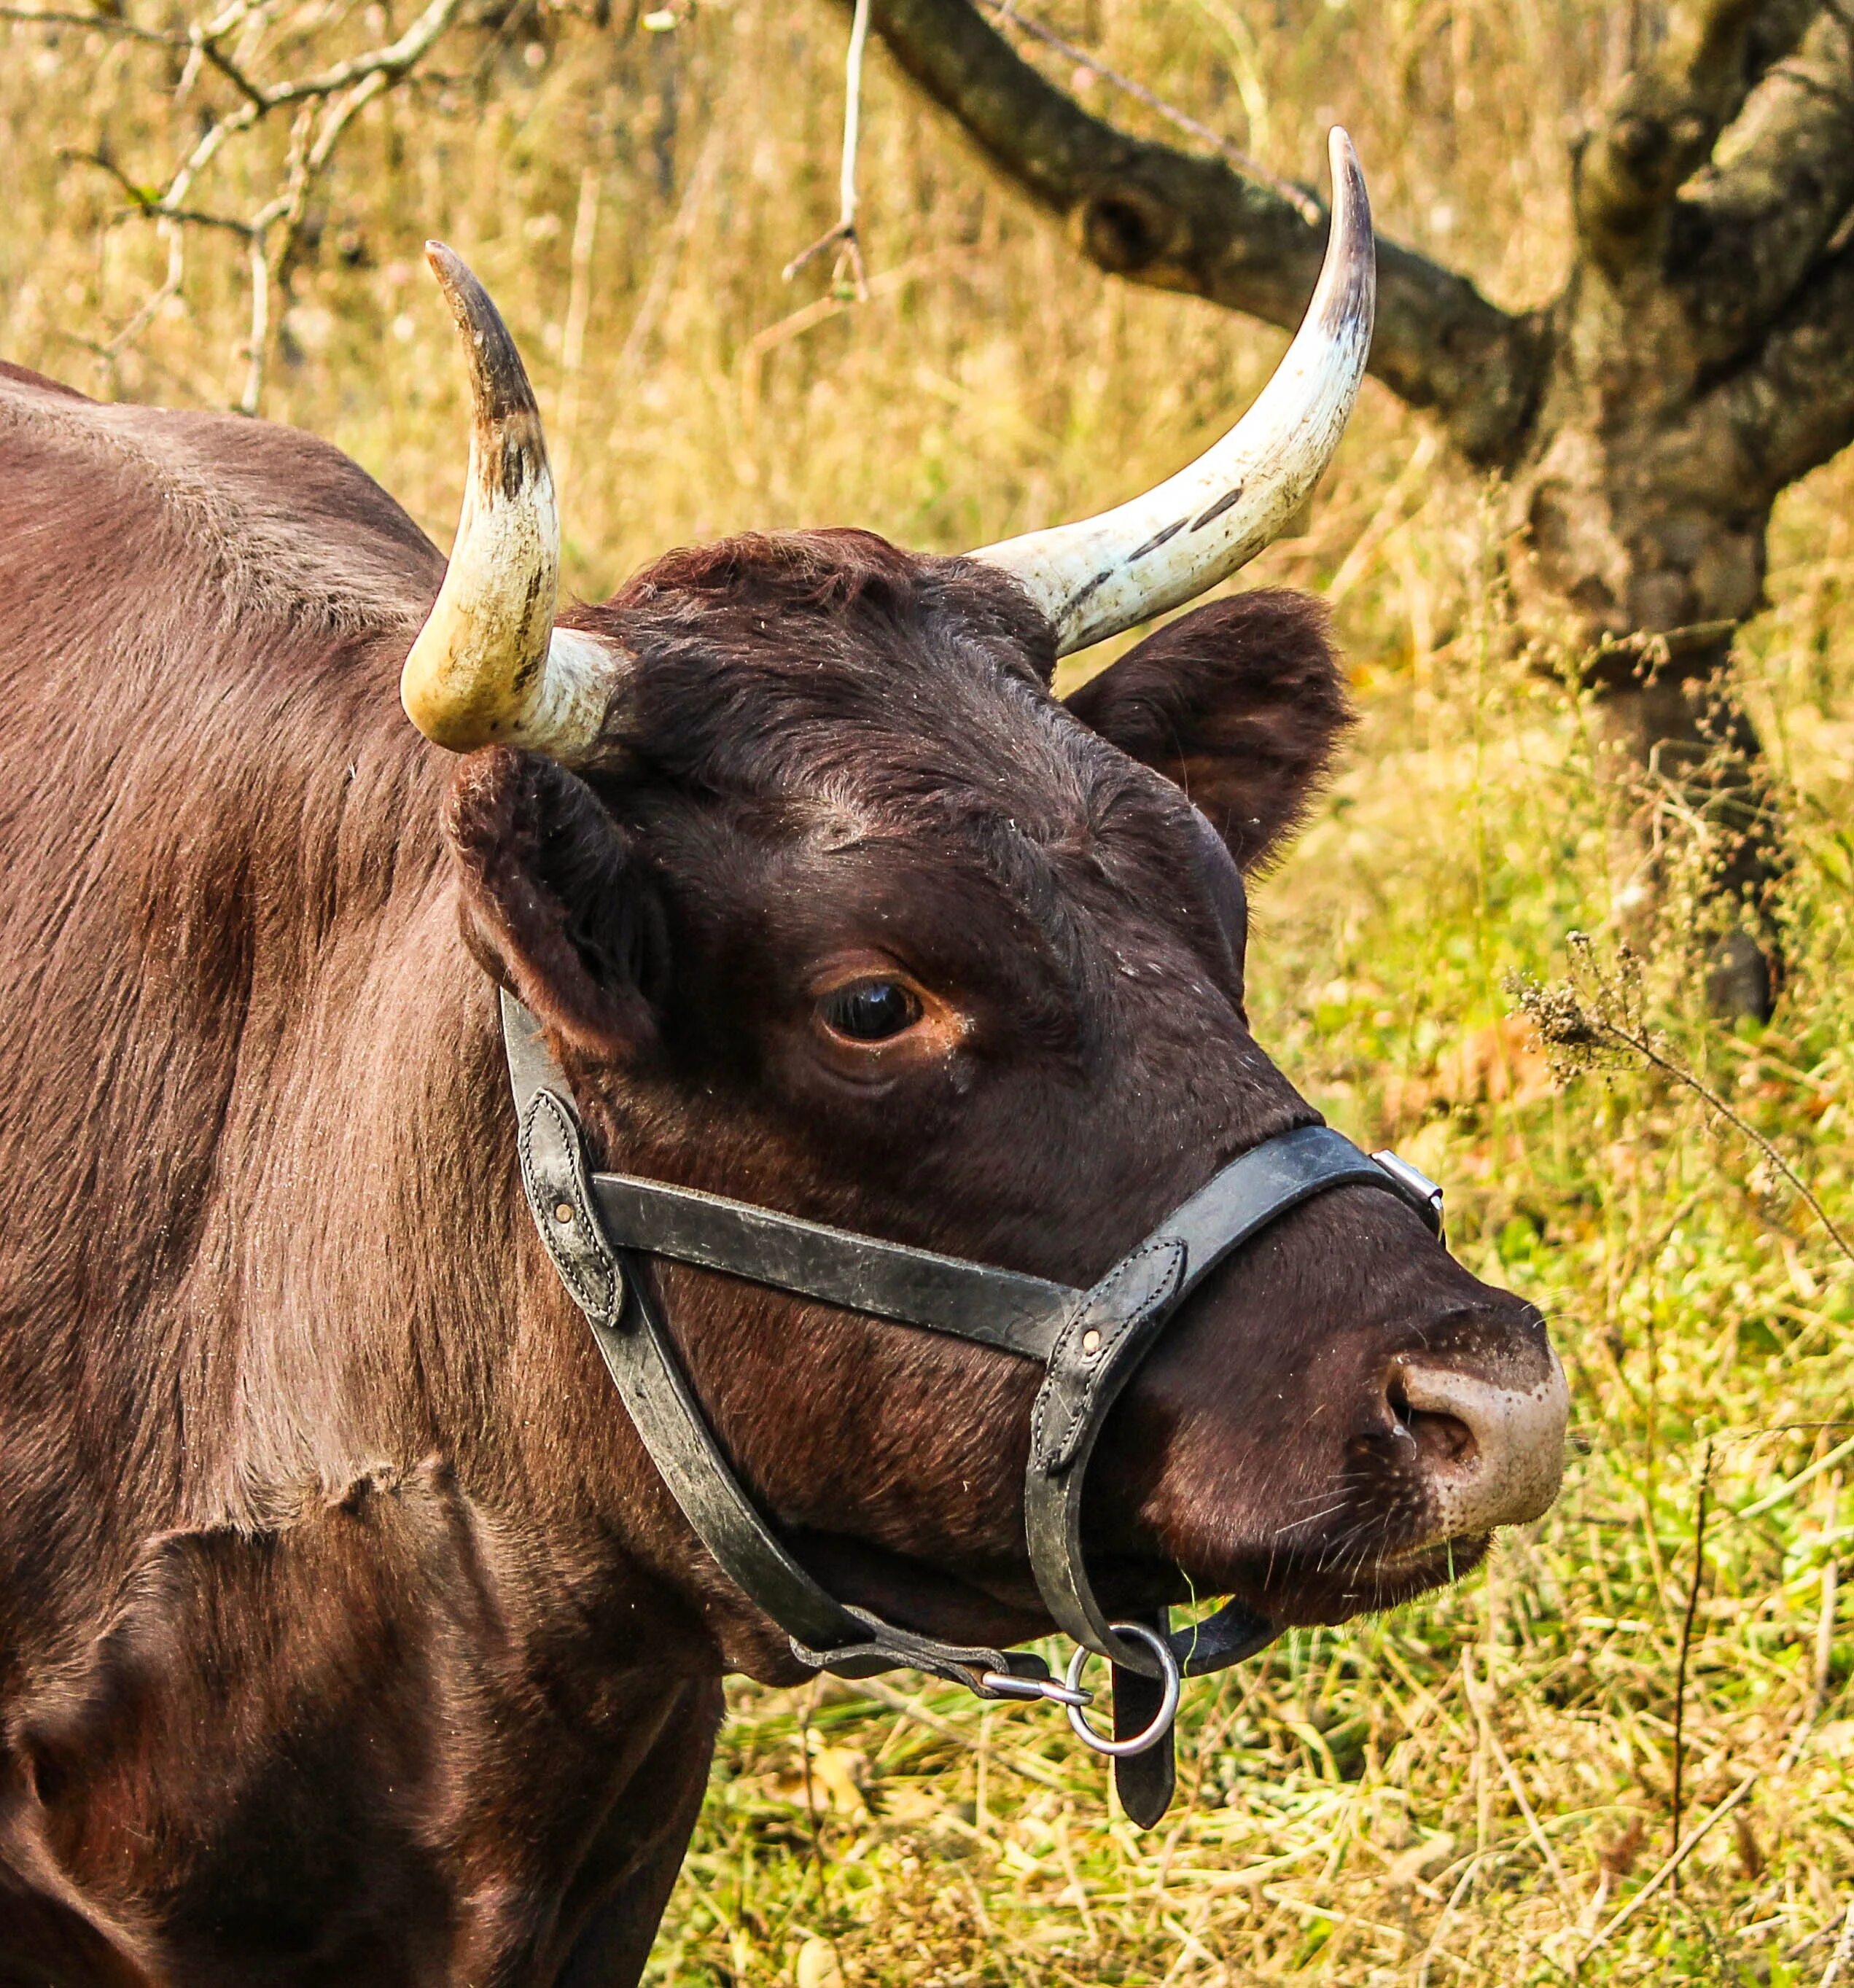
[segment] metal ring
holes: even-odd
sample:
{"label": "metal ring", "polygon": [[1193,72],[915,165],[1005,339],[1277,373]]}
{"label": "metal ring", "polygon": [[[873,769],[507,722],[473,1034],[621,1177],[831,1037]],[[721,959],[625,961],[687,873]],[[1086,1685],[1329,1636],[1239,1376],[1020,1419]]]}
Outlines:
{"label": "metal ring", "polygon": [[[1135,1621],[1111,1624],[1115,1635],[1130,1637],[1145,1645],[1161,1665],[1165,1682],[1160,1706],[1150,1724],[1141,1733],[1126,1740],[1108,1739],[1095,1732],[1087,1723],[1079,1707],[1068,1706],[1067,1715],[1072,1729],[1084,1743],[1099,1753],[1116,1758],[1131,1756],[1149,1750],[1166,1736],[1176,1718],[1180,1700],[1180,1671],[1169,1642],[1149,1626]],[[1070,1690],[1075,1690],[1092,1651],[1078,1646],[1067,1667],[1064,1682]]]}

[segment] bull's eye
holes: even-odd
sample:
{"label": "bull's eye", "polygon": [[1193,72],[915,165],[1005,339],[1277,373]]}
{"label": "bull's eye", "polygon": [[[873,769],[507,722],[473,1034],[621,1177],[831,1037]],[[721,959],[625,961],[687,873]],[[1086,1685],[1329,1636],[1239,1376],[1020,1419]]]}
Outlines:
{"label": "bull's eye", "polygon": [[903,1033],[921,1019],[922,1008],[918,996],[901,982],[890,979],[874,979],[841,989],[826,996],[820,1006],[823,1020],[834,1034],[862,1044],[883,1042]]}

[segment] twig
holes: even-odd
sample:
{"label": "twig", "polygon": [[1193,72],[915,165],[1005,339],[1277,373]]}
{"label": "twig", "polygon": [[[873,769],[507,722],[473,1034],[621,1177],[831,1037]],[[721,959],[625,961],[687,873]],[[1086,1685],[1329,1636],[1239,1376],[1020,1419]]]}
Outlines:
{"label": "twig", "polygon": [[846,62],[846,95],[843,148],[840,176],[840,215],[836,225],[785,265],[783,274],[787,282],[826,249],[837,245],[841,249],[831,279],[834,289],[844,283],[847,273],[858,301],[867,300],[868,286],[857,227],[858,196],[856,173],[860,135],[861,82],[871,8],[870,0],[856,0]]}
{"label": "twig", "polygon": [[398,81],[410,71],[450,26],[462,4],[462,0],[435,0],[398,41],[336,65],[317,76],[282,84],[268,94],[269,103],[276,106],[313,97],[326,97],[376,75]]}
{"label": "twig", "polygon": [[1841,1933],[1822,1978],[1821,1988],[1831,1988],[1846,1974],[1854,1973],[1854,1911],[1844,1915]]}
{"label": "twig", "polygon": [[[750,426],[758,414],[763,363],[767,353],[844,313],[850,306],[843,299],[827,295],[815,299],[755,333],[742,348],[740,363],[743,417]],[[956,266],[967,260],[969,252],[959,248],[933,252],[888,269],[869,281],[865,301],[875,302],[939,269]]]}
{"label": "twig", "polygon": [[[1617,991],[1595,965],[1589,935],[1572,931],[1566,942],[1602,998],[1600,1001],[1580,999],[1575,966],[1571,982],[1550,988],[1522,978],[1507,982],[1558,1066],[1574,1067],[1605,1046],[1623,1048],[1693,1094],[1754,1146],[1803,1199],[1843,1256],[1854,1263],[1854,1247],[1833,1221],[1815,1194],[1769,1140],[1701,1079],[1658,1048],[1646,1023],[1627,1019],[1639,1006],[1629,1006],[1622,1021],[1609,1011]],[[1626,979],[1620,984],[1626,1003],[1629,983]],[[1626,965],[1633,957],[1623,949]]]}
{"label": "twig", "polygon": [[1699,1078],[1657,1050],[1645,1033],[1636,1034],[1624,1030],[1609,1023],[1609,1032],[1647,1062],[1693,1092],[1758,1148],[1810,1208],[1841,1253],[1854,1263],[1854,1249],[1827,1212],[1815,1193],[1771,1143],[1726,1100]]}
{"label": "twig", "polygon": [[[1747,1521],[1760,1516],[1788,1499],[1798,1490],[1815,1479],[1854,1450],[1854,1437],[1849,1437],[1776,1489],[1749,1506],[1735,1510],[1732,1515],[1735,1520]],[[1831,1423],[1819,1425],[1830,1429],[1842,1425]],[[1806,1424],[1798,1425],[1805,1428],[1812,1425]]]}
{"label": "twig", "polygon": [[[186,99],[204,62],[224,76],[244,100],[227,113],[210,114],[189,150],[157,188],[135,184],[103,151],[69,154],[108,174],[129,197],[133,216],[152,220],[168,243],[168,266],[163,282],[102,347],[98,356],[110,370],[182,287],[188,228],[207,228],[230,234],[244,242],[252,289],[245,375],[237,406],[255,414],[262,399],[273,329],[272,286],[288,276],[309,202],[343,133],[365,105],[408,76],[460,15],[463,0],[433,0],[399,38],[308,76],[268,85],[258,80],[219,45],[252,17],[252,0],[232,0],[217,15],[181,34],[143,29],[117,18],[49,8],[0,8],[0,18],[45,25],[91,28],[186,54],[173,100],[177,106]],[[225,215],[192,203],[192,190],[229,143],[285,108],[293,113],[282,187],[247,217]]]}
{"label": "twig", "polygon": [[1479,1726],[1481,1736],[1490,1750],[1516,1802],[1532,1841],[1541,1855],[1574,1925],[1578,1903],[1561,1862],[1544,1831],[1512,1760],[1493,1727],[1490,1715],[1473,1670],[1470,1650],[1463,1648],[1462,1672],[1464,1694]]}
{"label": "twig", "polygon": [[[1834,1641],[1839,1584],[1839,1564],[1831,1551],[1824,1560],[1815,1650],[1815,1709],[1818,1717],[1825,1709],[1832,1695]],[[1824,1540],[1832,1541],[1835,1535],[1841,1479],[1836,1476],[1826,1482],[1822,1523]]]}
{"label": "twig", "polygon": [[815,1684],[804,1696],[802,1703],[797,1736],[810,1845],[821,1892],[827,1887],[827,1877],[816,1804],[810,1761],[811,1716],[818,1694]]}
{"label": "twig", "polygon": [[716,174],[726,138],[726,123],[719,120],[712,125],[684,191],[666,239],[657,252],[647,283],[618,356],[617,372],[620,378],[628,378],[641,360],[668,296],[682,254]]}
{"label": "twig", "polygon": [[983,0],[983,4],[1000,19],[1091,71],[1111,87],[1130,96],[1213,150],[1242,174],[1264,184],[1288,202],[1310,225],[1318,225],[1326,218],[1324,206],[1308,189],[1274,172],[1212,129],[1168,102],[1145,86],[1104,65],[1098,57],[1018,12],[1013,0]]}
{"label": "twig", "polygon": [[1679,1845],[1683,1797],[1684,1704],[1690,1650],[1704,1572],[1704,1545],[1710,1476],[1714,1462],[1714,1445],[1709,1438],[1704,1446],[1696,1504],[1693,1570],[1683,1618],[1676,1665],[1672,1735],[1673,1760],[1670,1809],[1670,1851]]}
{"label": "twig", "polygon": [[0,5],[0,19],[32,25],[72,27],[113,35],[183,52],[191,46],[188,38],[148,29],[120,17]]}
{"label": "twig", "polygon": [[1482,1865],[1488,1861],[1489,1853],[1479,1850],[1468,1858],[1460,1876],[1444,1905],[1420,1958],[1416,1973],[1417,1988],[1426,1988],[1434,1959],[1440,1953],[1442,1939]]}
{"label": "twig", "polygon": [[1406,514],[1405,505],[1409,493],[1433,462],[1441,444],[1439,432],[1432,428],[1424,428],[1405,465],[1346,553],[1325,594],[1329,607],[1336,610],[1364,573],[1368,563],[1386,540],[1415,513]]}
{"label": "twig", "polygon": [[590,309],[592,264],[599,212],[600,178],[595,167],[583,167],[570,255],[569,295],[563,338],[561,371],[552,455],[556,489],[563,492],[567,483],[578,411],[578,388]]}
{"label": "twig", "polygon": [[1636,1912],[1679,1869],[1712,1828],[1739,1805],[1758,1781],[1758,1774],[1749,1773],[1694,1829],[1640,1889],[1621,1908],[1578,1956],[1580,1965],[1610,1940]]}

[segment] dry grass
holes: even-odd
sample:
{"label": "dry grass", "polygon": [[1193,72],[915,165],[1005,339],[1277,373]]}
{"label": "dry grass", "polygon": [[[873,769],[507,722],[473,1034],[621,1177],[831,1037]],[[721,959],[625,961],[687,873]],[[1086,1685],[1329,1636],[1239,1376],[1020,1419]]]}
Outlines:
{"label": "dry grass", "polygon": [[[1589,715],[1552,679],[1520,670],[1500,590],[1498,496],[1469,487],[1374,388],[1306,538],[1274,549],[1252,574],[1333,592],[1365,718],[1348,770],[1291,861],[1259,894],[1253,958],[1258,1033],[1335,1122],[1446,1180],[1458,1250],[1548,1310],[1573,1377],[1577,1449],[1557,1510],[1501,1546],[1487,1574],[1393,1618],[1300,1636],[1189,1696],[1178,1807],[1149,1838],[1115,1816],[1100,1769],[1051,1719],[912,1688],[775,1694],[739,1685],[708,1810],[652,1964],[659,1982],[831,1983],[1761,1981],[1821,1982],[1854,1874],[1854,1712],[1835,1574],[1851,1524],[1844,1476],[1854,1276],[1778,1176],[1689,1090],[1626,1065],[1558,1088],[1511,1006],[1511,975],[1561,975],[1568,931],[1640,945],[1653,1024],[1846,1219],[1853,1085],[1854,661],[1842,602],[1854,577],[1847,471],[1835,466],[1793,494],[1780,514],[1768,611],[1747,632],[1739,664],[1789,800],[1791,978],[1774,1026],[1724,1035],[1698,1019],[1679,824],[1670,890],[1644,908],[1634,846],[1594,776]],[[463,468],[457,377],[417,243],[442,233],[475,260],[524,342],[563,458],[570,578],[597,591],[665,544],[744,526],[854,521],[923,546],[966,545],[1105,501],[1176,465],[1262,378],[1281,340],[1196,305],[1105,284],[994,186],[872,58],[863,176],[873,300],[847,309],[778,270],[833,219],[843,18],[793,0],[732,0],[655,35],[536,12],[445,46],[446,79],[367,113],[312,219],[313,249],[294,274],[266,411],[330,435],[444,535]],[[1457,258],[1506,303],[1547,294],[1563,263],[1564,120],[1619,58],[1599,11],[1558,0],[1065,1],[1056,22],[1287,171],[1311,172],[1328,114],[1353,126],[1387,225]],[[198,240],[186,288],[110,370],[92,355],[160,280],[164,252],[104,177],[59,155],[109,141],[123,171],[151,178],[186,133],[161,55],[90,33],[12,27],[0,85],[10,205],[0,242],[0,350],[91,388],[223,404],[242,381],[243,272],[230,243]],[[309,45],[345,47],[378,27],[336,6],[289,16]],[[218,193],[249,199],[276,170],[280,136],[227,159]],[[1714,1823],[1666,1882],[1677,1714],[1687,1824]],[[1710,1441],[1711,1513],[1678,1706],[1700,1476]]]}

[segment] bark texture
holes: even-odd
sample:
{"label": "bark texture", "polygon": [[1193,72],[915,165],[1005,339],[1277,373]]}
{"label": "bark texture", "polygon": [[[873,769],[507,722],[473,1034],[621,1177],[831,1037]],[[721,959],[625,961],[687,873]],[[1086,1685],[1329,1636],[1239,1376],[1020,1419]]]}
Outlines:
{"label": "bark texture", "polygon": [[[1591,676],[1613,704],[1612,731],[1645,766],[1688,785],[1688,797],[1718,831],[1720,889],[1754,906],[1774,874],[1754,735],[1742,714],[1722,708],[1715,683],[1738,624],[1761,604],[1770,509],[1780,491],[1854,438],[1854,9],[1839,0],[1676,0],[1658,44],[1626,75],[1572,152],[1578,249],[1565,289],[1544,311],[1507,313],[1456,271],[1381,237],[1379,318],[1371,370],[1409,404],[1430,412],[1467,461],[1509,478],[1520,599],[1589,647]],[[1286,329],[1297,323],[1325,246],[1325,223],[1225,161],[1131,136],[1086,110],[1041,75],[969,0],[873,0],[873,23],[905,72],[955,118],[993,165],[1042,205],[1097,266],[1135,281],[1197,295]],[[1767,1008],[1770,975],[1749,971],[1740,944],[1713,991],[1726,1009]]]}

